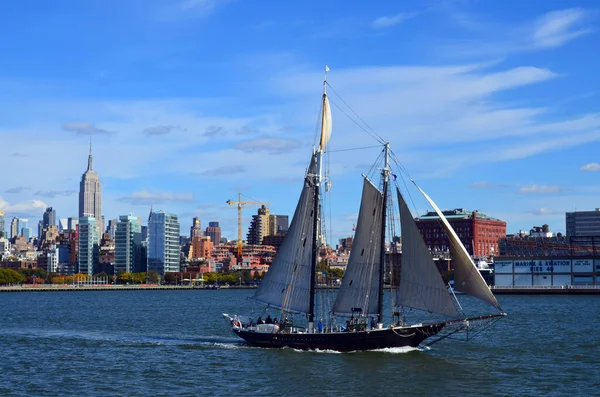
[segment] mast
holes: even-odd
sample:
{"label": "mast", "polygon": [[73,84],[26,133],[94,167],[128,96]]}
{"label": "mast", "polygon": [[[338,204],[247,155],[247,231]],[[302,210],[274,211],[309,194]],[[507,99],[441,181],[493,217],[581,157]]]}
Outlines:
{"label": "mast", "polygon": [[379,276],[378,305],[378,324],[380,328],[383,323],[383,309],[384,287],[385,263],[386,223],[388,192],[389,164],[389,142],[386,142],[384,150],[385,164],[382,171],[383,181],[383,196],[382,215],[381,238],[380,263]]}
{"label": "mast", "polygon": [[317,171],[314,177],[314,195],[313,218],[313,235],[312,248],[311,269],[310,296],[308,326],[308,333],[314,332],[315,299],[316,283],[316,274],[318,261],[319,241],[319,224],[320,218],[319,214],[320,206],[320,184],[322,172],[322,155],[328,140],[331,133],[331,124],[328,118],[329,109],[326,89],[327,85],[327,73],[330,69],[326,64],[323,85],[321,128],[321,135],[318,149],[315,154],[317,157]]}

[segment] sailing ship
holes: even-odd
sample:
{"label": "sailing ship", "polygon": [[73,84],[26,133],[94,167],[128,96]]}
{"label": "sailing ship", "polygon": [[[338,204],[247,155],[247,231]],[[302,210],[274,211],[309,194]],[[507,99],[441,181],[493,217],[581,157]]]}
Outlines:
{"label": "sailing ship", "polygon": [[[331,309],[326,313],[316,313],[316,298],[320,291],[316,288],[317,270],[322,241],[322,195],[328,184],[323,178],[323,156],[331,135],[332,127],[326,68],[323,90],[319,143],[313,148],[301,191],[291,224],[282,244],[262,282],[250,299],[265,306],[265,310],[276,311],[279,320],[263,322],[246,316],[223,314],[235,334],[250,344],[259,347],[331,350],[345,352],[410,346],[417,347],[430,339],[429,344],[444,339],[462,331],[468,331],[476,324],[490,324],[506,315],[476,267],[458,236],[433,200],[411,179],[415,186],[437,213],[448,237],[450,252],[454,266],[454,291],[474,297],[495,309],[493,313],[469,318],[463,311],[454,293],[450,293],[439,272],[399,188],[395,186],[401,227],[402,247],[399,279],[391,289],[392,314],[387,323],[384,317],[384,283],[386,279],[386,236],[391,237],[386,223],[390,207],[394,201],[390,193],[396,178],[390,167],[390,145],[386,141],[382,146],[384,163],[380,173],[381,182],[377,185],[364,174],[361,203],[351,251],[345,273]],[[431,315],[432,321],[409,322],[405,313],[413,310]],[[315,326],[315,319],[327,317],[326,325],[319,319]]]}

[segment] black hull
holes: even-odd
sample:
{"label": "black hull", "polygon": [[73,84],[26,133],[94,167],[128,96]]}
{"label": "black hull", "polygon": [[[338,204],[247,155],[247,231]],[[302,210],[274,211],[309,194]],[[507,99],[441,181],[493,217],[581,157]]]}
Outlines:
{"label": "black hull", "polygon": [[271,333],[259,332],[242,328],[233,328],[233,332],[251,345],[268,348],[281,348],[286,347],[304,350],[331,350],[343,352],[370,350],[397,347],[417,347],[426,339],[439,333],[447,323],[434,324],[406,327],[389,328],[378,330],[372,330],[353,332],[316,333],[312,334],[304,333]]}

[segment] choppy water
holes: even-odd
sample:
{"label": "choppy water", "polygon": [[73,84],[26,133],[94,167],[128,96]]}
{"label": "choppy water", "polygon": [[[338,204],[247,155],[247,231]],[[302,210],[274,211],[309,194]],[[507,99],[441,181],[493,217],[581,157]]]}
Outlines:
{"label": "choppy water", "polygon": [[101,396],[114,395],[145,396],[259,394],[267,396],[308,396],[371,395],[375,394],[417,396],[600,396],[600,296],[499,296],[499,300],[509,315],[483,335],[467,343],[447,340],[426,349],[389,349],[384,351],[355,353],[303,352],[290,349],[274,350],[247,347],[230,332],[220,313],[250,312],[252,304],[244,298],[252,292],[244,290],[188,291],[110,291],[0,294],[0,396]]}

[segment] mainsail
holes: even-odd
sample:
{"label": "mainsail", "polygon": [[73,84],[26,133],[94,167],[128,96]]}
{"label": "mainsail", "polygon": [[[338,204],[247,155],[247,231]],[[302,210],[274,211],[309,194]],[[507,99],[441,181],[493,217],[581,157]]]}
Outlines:
{"label": "mainsail", "polygon": [[396,293],[396,305],[410,307],[458,319],[459,314],[431,256],[421,234],[416,225],[411,213],[397,187],[402,235],[402,249],[400,283]]}
{"label": "mainsail", "polygon": [[331,136],[332,130],[332,121],[331,110],[328,98],[325,92],[323,95],[322,114],[321,136],[319,150],[324,150]]}
{"label": "mainsail", "polygon": [[315,183],[317,172],[317,164],[320,153],[313,154],[305,178],[304,186],[291,223],[285,238],[263,280],[252,299],[289,312],[310,313],[311,258],[313,247],[314,233],[313,228],[314,206],[317,187]]}
{"label": "mainsail", "polygon": [[438,207],[433,201],[420,187],[415,184],[419,190],[437,213],[441,220],[449,241],[449,247],[454,267],[454,289],[477,298],[503,311],[498,302],[476,267],[461,241],[454,230],[451,226],[446,218]]}
{"label": "mainsail", "polygon": [[380,268],[381,235],[383,208],[383,194],[365,177],[363,188],[362,198],[357,225],[349,261],[333,309],[334,314],[343,315],[349,315],[353,313],[352,309],[360,309],[360,313],[364,315],[374,315],[378,313],[378,292]]}

